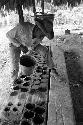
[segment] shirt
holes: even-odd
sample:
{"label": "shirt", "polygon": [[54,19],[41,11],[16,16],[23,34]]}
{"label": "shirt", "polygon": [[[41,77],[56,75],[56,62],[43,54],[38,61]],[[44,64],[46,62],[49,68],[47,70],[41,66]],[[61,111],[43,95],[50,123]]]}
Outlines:
{"label": "shirt", "polygon": [[33,24],[29,22],[25,22],[22,24],[17,24],[17,26],[12,29],[9,31],[8,31],[6,35],[15,46],[16,44],[18,48],[21,44],[25,46],[29,47],[33,44],[32,35],[32,31],[34,27],[34,24]]}

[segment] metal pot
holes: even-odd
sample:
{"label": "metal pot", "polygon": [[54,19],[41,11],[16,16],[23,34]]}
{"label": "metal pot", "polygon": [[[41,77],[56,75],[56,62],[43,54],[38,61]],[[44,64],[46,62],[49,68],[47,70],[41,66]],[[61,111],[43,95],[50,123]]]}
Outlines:
{"label": "metal pot", "polygon": [[24,75],[30,76],[33,72],[34,66],[35,68],[36,61],[30,56],[26,55],[22,55],[20,58],[20,62],[21,70],[21,74]]}

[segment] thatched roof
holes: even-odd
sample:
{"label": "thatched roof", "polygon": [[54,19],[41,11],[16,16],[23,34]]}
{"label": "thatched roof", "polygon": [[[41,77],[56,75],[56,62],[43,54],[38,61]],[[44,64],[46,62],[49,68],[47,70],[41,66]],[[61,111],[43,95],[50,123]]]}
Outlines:
{"label": "thatched roof", "polygon": [[[7,10],[12,9],[10,10],[14,10],[16,8],[17,4],[18,3],[22,5],[27,8],[31,7],[32,5],[33,7],[34,2],[34,0],[0,0],[0,10],[1,8],[1,7],[5,5]],[[76,2],[80,3],[82,1],[80,0],[45,0],[44,1],[47,2],[51,3],[49,2],[53,1],[53,4],[56,5],[60,5],[68,2],[70,4],[74,6]],[[43,1],[43,0],[36,0],[35,1],[40,2],[38,1]]]}
{"label": "thatched roof", "polygon": [[23,6],[28,8],[32,6],[33,6],[33,4],[34,0],[0,0],[0,10],[1,8],[1,7],[5,5],[7,11],[8,10],[10,9],[13,10],[17,7],[17,4],[23,5]]}

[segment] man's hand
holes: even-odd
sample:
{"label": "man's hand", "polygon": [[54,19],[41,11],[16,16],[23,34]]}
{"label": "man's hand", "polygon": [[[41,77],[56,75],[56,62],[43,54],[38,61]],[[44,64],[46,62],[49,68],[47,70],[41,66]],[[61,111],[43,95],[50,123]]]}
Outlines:
{"label": "man's hand", "polygon": [[20,46],[23,53],[27,53],[28,52],[28,48],[25,46],[21,44]]}

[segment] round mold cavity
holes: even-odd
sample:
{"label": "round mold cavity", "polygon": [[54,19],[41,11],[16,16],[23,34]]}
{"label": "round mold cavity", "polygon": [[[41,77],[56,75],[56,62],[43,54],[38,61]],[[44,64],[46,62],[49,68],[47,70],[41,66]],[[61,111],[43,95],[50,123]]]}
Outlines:
{"label": "round mold cavity", "polygon": [[[26,55],[22,55],[20,58],[20,64],[23,66],[30,67],[35,66],[36,62],[34,58],[30,56]],[[28,63],[27,64],[27,62],[28,62]]]}
{"label": "round mold cavity", "polygon": [[12,106],[13,104],[14,103],[10,102],[9,101],[8,106]]}
{"label": "round mold cavity", "polygon": [[21,106],[21,102],[18,102],[17,106]]}
{"label": "round mold cavity", "polygon": [[26,107],[28,110],[32,110],[32,112],[35,108],[35,104],[28,103],[27,102]]}
{"label": "round mold cavity", "polygon": [[15,91],[11,92],[10,96],[17,96],[18,95],[18,91]]}
{"label": "round mold cavity", "polygon": [[44,120],[44,117],[40,116],[42,115],[37,115],[37,113],[33,119],[34,124],[37,125],[43,124]]}
{"label": "round mold cavity", "polygon": [[45,75],[47,74],[47,71],[43,70],[42,74]]}
{"label": "round mold cavity", "polygon": [[34,111],[36,114],[40,114],[43,115],[41,114],[45,113],[45,108],[41,107],[36,107]]}
{"label": "round mold cavity", "polygon": [[37,90],[35,89],[31,89],[29,93],[31,94],[35,94]]}
{"label": "round mold cavity", "polygon": [[27,81],[31,80],[31,78],[32,77],[28,76],[27,77],[26,76],[24,80]]}
{"label": "round mold cavity", "polygon": [[22,120],[21,125],[31,125],[31,123],[30,122],[26,120]]}
{"label": "round mold cavity", "polygon": [[26,77],[26,75],[21,75],[20,78],[22,78],[22,79]]}
{"label": "round mold cavity", "polygon": [[18,86],[19,85],[13,87],[14,90],[19,90],[21,88]]}
{"label": "round mold cavity", "polygon": [[17,112],[18,111],[17,107],[14,107],[13,110],[13,112]]}
{"label": "round mold cavity", "polygon": [[37,74],[38,73],[42,73],[42,70],[38,69],[36,69]]}
{"label": "round mold cavity", "polygon": [[10,107],[5,107],[4,111],[6,112],[10,111]]}
{"label": "round mold cavity", "polygon": [[24,118],[29,119],[33,118],[34,116],[34,112],[32,111],[26,111],[24,114]]}
{"label": "round mold cavity", "polygon": [[23,88],[22,86],[21,91],[22,92],[27,92],[28,90],[28,88]]}
{"label": "round mold cavity", "polygon": [[23,82],[23,86],[27,87],[28,86],[31,84],[29,82],[25,82],[24,84]]}
{"label": "round mold cavity", "polygon": [[47,90],[47,88],[45,87],[40,87],[39,86],[38,91],[42,92],[46,92]]}

